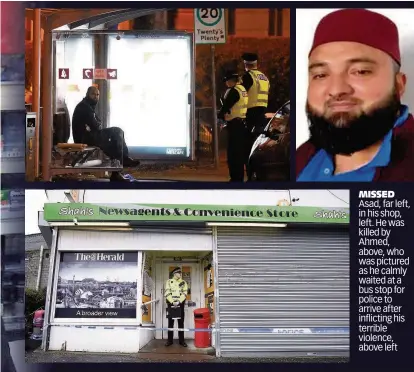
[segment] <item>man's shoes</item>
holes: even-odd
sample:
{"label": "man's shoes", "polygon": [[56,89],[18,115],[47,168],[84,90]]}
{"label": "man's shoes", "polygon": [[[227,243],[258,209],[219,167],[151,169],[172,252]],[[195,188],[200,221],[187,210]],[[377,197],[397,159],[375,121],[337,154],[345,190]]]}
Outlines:
{"label": "man's shoes", "polygon": [[187,344],[183,341],[184,342],[179,342],[180,345],[184,347],[187,347]]}
{"label": "man's shoes", "polygon": [[123,167],[134,168],[134,167],[138,167],[140,165],[140,161],[136,159],[133,159],[129,157],[125,157],[124,159],[123,157]]}
{"label": "man's shoes", "polygon": [[166,347],[168,347],[172,345],[174,343],[170,341],[167,341],[165,344]]}
{"label": "man's shoes", "polygon": [[110,177],[110,182],[130,182],[130,180],[126,178],[119,172],[112,172],[111,176]]}

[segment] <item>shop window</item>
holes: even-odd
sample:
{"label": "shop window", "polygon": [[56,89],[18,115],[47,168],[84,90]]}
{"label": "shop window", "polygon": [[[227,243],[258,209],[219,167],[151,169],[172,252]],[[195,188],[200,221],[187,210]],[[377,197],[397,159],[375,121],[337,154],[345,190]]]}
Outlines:
{"label": "shop window", "polygon": [[138,252],[121,252],[61,252],[60,260],[56,298],[55,318],[63,318],[136,319],[137,315],[137,293],[139,272],[138,267]]}
{"label": "shop window", "polygon": [[[152,301],[153,282],[152,257],[146,254],[143,261],[143,275],[142,298],[142,303],[144,304],[148,302]],[[147,324],[153,324],[153,304],[142,305],[142,323]]]}

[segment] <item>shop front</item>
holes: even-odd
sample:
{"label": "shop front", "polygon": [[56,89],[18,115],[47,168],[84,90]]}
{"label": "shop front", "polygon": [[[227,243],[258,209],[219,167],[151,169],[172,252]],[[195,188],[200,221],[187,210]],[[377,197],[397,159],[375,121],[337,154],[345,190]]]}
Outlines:
{"label": "shop front", "polygon": [[51,261],[48,285],[43,346],[45,350],[137,353],[152,341],[167,339],[167,322],[164,286],[174,268],[180,267],[189,289],[185,307],[185,339],[191,342],[195,336],[194,309],[209,308],[212,345],[216,356],[283,356],[304,355],[345,356],[349,354],[349,213],[348,209],[324,210],[311,207],[167,205],[53,203],[45,205],[44,212],[40,214],[39,225],[46,239],[51,237]]}

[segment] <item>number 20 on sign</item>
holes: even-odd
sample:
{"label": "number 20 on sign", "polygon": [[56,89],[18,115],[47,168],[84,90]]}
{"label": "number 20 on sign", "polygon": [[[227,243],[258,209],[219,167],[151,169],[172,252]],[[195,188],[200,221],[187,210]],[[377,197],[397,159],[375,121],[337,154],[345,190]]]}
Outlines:
{"label": "number 20 on sign", "polygon": [[216,8],[200,8],[194,10],[195,34],[195,42],[198,44],[221,44],[226,42],[226,33],[225,16],[224,9]]}

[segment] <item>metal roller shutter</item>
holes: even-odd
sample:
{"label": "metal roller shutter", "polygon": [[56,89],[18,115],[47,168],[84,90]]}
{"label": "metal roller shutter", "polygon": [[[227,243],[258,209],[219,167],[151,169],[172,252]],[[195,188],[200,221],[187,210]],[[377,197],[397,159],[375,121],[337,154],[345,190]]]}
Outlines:
{"label": "metal roller shutter", "polygon": [[[217,227],[217,247],[219,303],[218,310],[220,328],[268,328],[265,333],[246,332],[232,333],[220,332],[219,336],[220,356],[298,356],[303,355],[348,356],[349,351],[349,230],[316,228],[310,229]],[[292,332],[306,332],[300,333],[286,334],[286,328],[296,328]]]}

